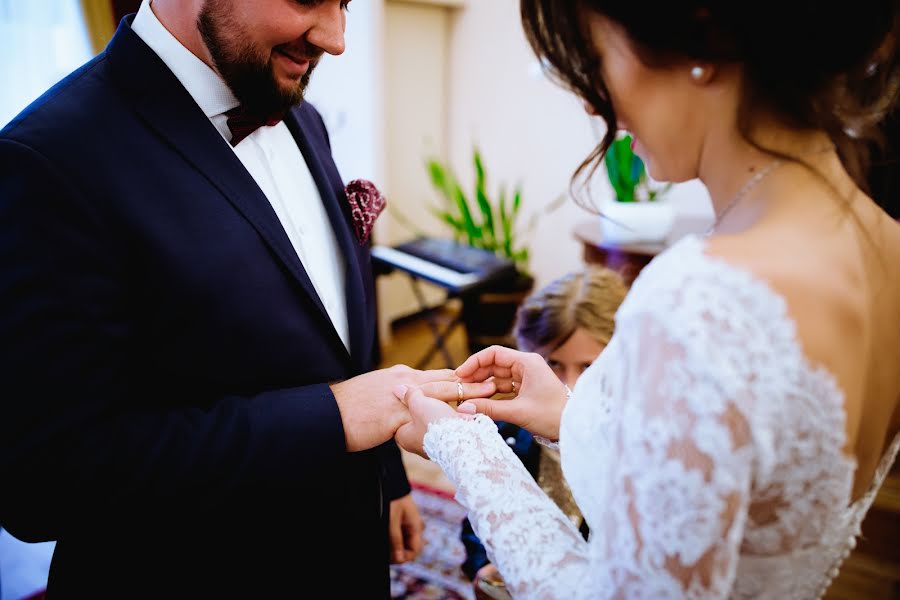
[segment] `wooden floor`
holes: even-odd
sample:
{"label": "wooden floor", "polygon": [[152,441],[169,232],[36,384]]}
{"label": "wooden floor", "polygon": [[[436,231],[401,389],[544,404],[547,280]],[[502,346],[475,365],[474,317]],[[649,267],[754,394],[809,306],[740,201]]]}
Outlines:
{"label": "wooden floor", "polygon": [[[900,600],[900,464],[897,464],[882,489],[863,526],[863,534],[855,551],[846,561],[839,575],[824,598],[828,600]],[[426,353],[434,341],[424,319],[413,319],[395,327],[392,342],[384,348],[382,366],[397,364],[415,365]],[[403,458],[411,481],[453,493],[453,487],[436,464],[405,452]],[[461,363],[467,356],[465,333],[459,326],[448,338],[447,346],[456,363]],[[429,362],[425,368],[443,368],[447,365],[438,353]],[[450,322],[453,316],[452,311],[435,315],[442,325]]]}

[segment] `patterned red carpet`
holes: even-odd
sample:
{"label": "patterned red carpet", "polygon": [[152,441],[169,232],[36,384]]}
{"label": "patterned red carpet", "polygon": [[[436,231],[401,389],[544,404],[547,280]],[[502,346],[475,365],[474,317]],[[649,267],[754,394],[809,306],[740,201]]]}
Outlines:
{"label": "patterned red carpet", "polygon": [[461,524],[466,511],[446,493],[414,484],[413,495],[425,522],[425,546],[423,552],[415,562],[392,566],[391,571],[392,597],[396,600],[471,600],[474,596],[471,582],[466,579],[459,567],[464,559],[464,550],[459,538]]}

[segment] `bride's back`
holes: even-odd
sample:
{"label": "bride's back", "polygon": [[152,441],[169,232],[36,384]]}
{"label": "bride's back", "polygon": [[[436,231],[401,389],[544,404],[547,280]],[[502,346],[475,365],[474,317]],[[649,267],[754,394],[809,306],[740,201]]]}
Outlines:
{"label": "bride's back", "polygon": [[900,224],[885,218],[877,219],[872,229],[871,239],[874,249],[869,261],[869,268],[875,275],[867,297],[865,323],[870,333],[866,354],[860,358],[865,375],[863,393],[860,398],[848,399],[847,407],[848,417],[858,415],[859,427],[850,432],[853,452],[859,464],[854,496],[862,490],[889,441],[900,432]]}
{"label": "bride's back", "polygon": [[710,240],[708,252],[749,271],[766,282],[784,298],[797,331],[797,340],[810,363],[831,373],[843,394],[846,423],[845,454],[856,461],[852,498],[857,499],[868,489],[879,461],[900,429],[900,272],[900,226],[860,193],[851,204],[836,203],[832,190],[809,184],[809,174],[788,173],[771,193],[777,196],[779,189],[788,190],[777,198],[780,205],[773,216],[745,234]]}
{"label": "bride's back", "polygon": [[[860,230],[850,217],[835,221],[833,212],[816,210],[815,187],[801,185],[788,173],[781,174],[787,190],[800,190],[799,203],[792,207],[790,194],[777,194],[779,212],[750,230],[703,240],[687,239],[659,257],[643,271],[616,320],[620,336],[583,377],[588,383],[576,389],[565,425],[574,456],[563,454],[566,476],[590,523],[608,520],[609,489],[652,488],[672,493],[669,472],[641,459],[640,448],[658,445],[658,411],[690,437],[677,443],[675,455],[706,474],[708,485],[724,498],[733,470],[727,466],[730,451],[749,449],[753,455],[751,479],[740,519],[739,559],[729,598],[820,597],[853,547],[863,520],[900,443],[889,418],[897,412],[898,385],[896,367],[876,356],[896,356],[900,345],[897,323],[900,289],[887,268],[900,256],[900,226],[884,217]],[[649,323],[666,331],[636,353],[651,361],[657,352],[670,357],[659,382],[656,368],[641,370],[634,380],[618,372],[628,362]],[[594,464],[627,460],[619,481],[598,477]],[[616,392],[633,388],[662,391],[665,402],[625,394],[624,402]],[[692,419],[720,412],[719,426],[689,427]],[[685,544],[695,532],[675,526],[658,534],[665,541],[677,533]],[[591,438],[600,421],[603,431],[621,423],[622,433]],[[879,214],[869,200],[861,201],[860,220]],[[628,536],[611,540],[610,548],[628,547]],[[666,516],[678,523],[686,521],[679,508]],[[591,400],[579,403],[579,393],[594,389]],[[698,460],[683,448],[693,448],[706,458]],[[618,447],[607,440],[624,440],[632,445]],[[612,390],[610,400],[596,390]],[[721,389],[731,401],[723,407]],[[683,505],[665,501],[666,508]],[[691,526],[702,528],[702,518]]]}

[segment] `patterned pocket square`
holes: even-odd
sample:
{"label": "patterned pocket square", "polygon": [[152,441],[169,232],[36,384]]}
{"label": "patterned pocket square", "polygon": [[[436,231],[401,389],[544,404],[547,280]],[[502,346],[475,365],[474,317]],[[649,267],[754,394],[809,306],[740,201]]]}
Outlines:
{"label": "patterned pocket square", "polygon": [[364,244],[369,240],[375,221],[384,209],[386,205],[386,201],[383,195],[373,183],[367,180],[357,179],[346,185],[345,192],[351,207],[351,213],[355,231],[359,244]]}

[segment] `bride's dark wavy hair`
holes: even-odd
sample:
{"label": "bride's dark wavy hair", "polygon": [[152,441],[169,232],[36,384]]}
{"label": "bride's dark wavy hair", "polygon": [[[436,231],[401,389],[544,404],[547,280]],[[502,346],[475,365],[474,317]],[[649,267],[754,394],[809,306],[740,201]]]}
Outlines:
{"label": "bride's dark wavy hair", "polygon": [[[840,11],[810,0],[760,0],[752,3],[733,0],[659,0],[642,2],[615,0],[521,0],[521,15],[526,35],[537,56],[548,66],[551,76],[585,100],[607,123],[607,132],[598,146],[577,170],[573,179],[594,173],[615,137],[616,115],[600,73],[600,61],[585,24],[585,10],[601,14],[625,29],[640,60],[649,66],[688,64],[693,61],[717,64],[742,64],[746,86],[738,111],[738,124],[743,137],[762,150],[781,156],[757,145],[749,136],[753,112],[763,108],[793,127],[825,131],[830,136],[846,168],[861,189],[868,191],[867,178],[870,150],[880,142],[879,126],[896,107],[900,84],[896,48],[900,22],[899,0],[857,0]],[[896,215],[900,208],[897,197],[874,199],[889,212]],[[801,162],[797,157],[781,157]]]}

